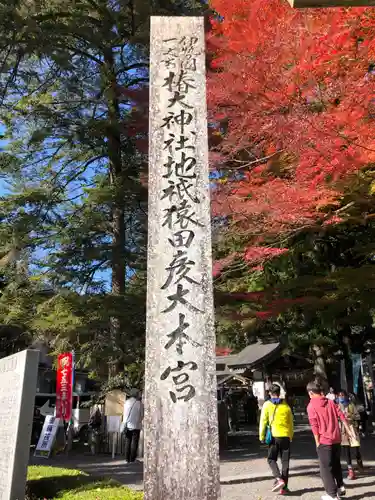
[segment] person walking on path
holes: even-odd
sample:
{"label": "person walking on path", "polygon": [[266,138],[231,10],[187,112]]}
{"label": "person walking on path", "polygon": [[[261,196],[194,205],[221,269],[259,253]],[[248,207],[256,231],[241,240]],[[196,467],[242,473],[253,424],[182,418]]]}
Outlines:
{"label": "person walking on path", "polygon": [[346,494],[343,478],[340,459],[341,449],[341,435],[339,419],[346,430],[350,435],[350,429],[344,414],[336,404],[322,395],[322,387],[315,381],[307,384],[307,391],[310,398],[310,402],[307,409],[310,425],[315,439],[319,461],[321,478],[327,495],[322,496],[322,500],[335,500]]}
{"label": "person walking on path", "polygon": [[131,463],[136,461],[142,424],[143,416],[143,407],[140,396],[140,392],[136,389],[132,389],[130,392],[130,397],[126,401],[124,405],[124,411],[122,427],[122,431],[125,435],[125,463]]}
{"label": "person walking on path", "polygon": [[359,426],[360,416],[358,411],[354,403],[350,401],[348,393],[344,390],[341,390],[338,396],[339,406],[346,418],[351,432],[350,436],[346,431],[343,425],[341,423],[341,445],[343,449],[347,463],[348,469],[348,479],[353,481],[356,477],[352,464],[352,456],[351,449],[355,454],[359,472],[363,472],[363,463],[360,448]]}
{"label": "person walking on path", "polygon": [[91,454],[94,455],[99,452],[100,444],[100,431],[102,424],[102,416],[100,411],[98,407],[95,407],[92,412],[88,424],[89,434],[89,438]]}
{"label": "person walking on path", "polygon": [[[289,473],[290,451],[290,445],[293,438],[294,429],[292,411],[288,404],[280,398],[280,386],[273,384],[270,390],[270,399],[263,405],[260,419],[259,436],[261,442],[265,442],[269,445],[268,454],[268,463],[275,479],[274,485],[272,491],[285,495],[289,493],[288,485]],[[281,459],[282,469],[281,473],[277,462],[280,455]]]}
{"label": "person walking on path", "polygon": [[230,430],[233,432],[238,432],[240,429],[239,424],[238,405],[238,399],[236,394],[232,393],[228,395],[228,405],[230,421]]}

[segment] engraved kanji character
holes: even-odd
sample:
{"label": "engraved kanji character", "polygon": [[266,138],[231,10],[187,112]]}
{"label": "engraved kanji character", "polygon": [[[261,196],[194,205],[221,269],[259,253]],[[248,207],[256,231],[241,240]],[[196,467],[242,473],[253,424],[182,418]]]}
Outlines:
{"label": "engraved kanji character", "polygon": [[195,82],[195,79],[184,70],[182,70],[179,75],[176,86],[179,92],[186,94],[188,94],[191,88],[192,89],[196,89],[196,86],[192,84]]}
{"label": "engraved kanji character", "polygon": [[169,139],[164,141],[164,150],[169,149],[171,152],[171,146],[173,143],[175,139],[175,134],[171,133],[169,135],[170,138]]}
{"label": "engraved kanji character", "polygon": [[180,151],[185,149],[189,149],[194,150],[195,148],[195,146],[194,145],[190,145],[188,144],[190,140],[187,136],[184,135],[180,135],[178,140],[177,142],[176,151]]}
{"label": "engraved kanji character", "polygon": [[[173,382],[176,387],[176,391],[181,393],[187,389],[189,391],[185,395],[178,397],[176,395],[173,391],[169,391],[170,397],[174,404],[179,400],[189,401],[195,394],[195,388],[191,384],[185,385],[189,380],[189,374],[184,372],[172,377]],[[188,369],[189,370],[194,371],[198,369],[197,363],[190,361],[186,363],[182,361],[178,361],[175,368],[168,367],[162,374],[160,378],[162,380],[166,380],[171,373],[178,372]],[[184,387],[180,386],[184,385]]]}
{"label": "engraved kanji character", "polygon": [[164,195],[160,198],[162,200],[168,197],[172,203],[175,196],[179,201],[183,200],[184,196],[185,195],[191,199],[195,203],[200,203],[199,198],[190,190],[195,187],[193,183],[189,182],[189,180],[184,178],[180,178],[176,183],[173,179],[168,181],[169,187],[164,189],[163,190]]}
{"label": "engraved kanji character", "polygon": [[177,362],[177,367],[175,368],[168,367],[163,373],[160,378],[163,380],[167,379],[171,373],[177,372],[187,368],[188,369],[194,371],[198,369],[198,367],[197,363],[191,361],[187,362],[186,363],[180,360],[178,361]]}
{"label": "engraved kanji character", "polygon": [[195,212],[190,210],[192,209],[187,200],[183,200],[182,202],[177,205],[174,205],[164,210],[165,214],[165,219],[162,225],[164,226],[168,226],[169,229],[173,229],[174,224],[179,224],[180,229],[184,230],[188,228],[190,224],[197,226],[204,227],[195,217]]}
{"label": "engraved kanji character", "polygon": [[163,118],[164,123],[163,123],[162,127],[166,127],[170,130],[171,124],[175,123],[180,126],[180,133],[184,135],[185,126],[189,125],[192,122],[193,118],[193,114],[185,111],[184,109],[181,109],[179,113],[177,114],[171,110],[168,114],[169,116]]}
{"label": "engraved kanji character", "polygon": [[173,402],[176,403],[178,399],[179,400],[184,400],[184,402],[188,402],[190,400],[195,396],[196,392],[196,390],[192,384],[185,386],[186,387],[176,388],[177,393],[178,392],[182,392],[188,389],[187,393],[183,396],[178,397],[177,398],[175,393],[171,391],[169,391],[170,396]]}
{"label": "engraved kanji character", "polygon": [[175,88],[174,84],[175,76],[176,76],[174,72],[173,71],[169,71],[168,77],[164,78],[164,83],[163,87],[168,87],[169,92],[173,92],[174,88]]}
{"label": "engraved kanji character", "polygon": [[169,273],[168,277],[161,289],[167,289],[174,279],[177,278],[174,282],[174,284],[178,284],[181,280],[185,279],[188,283],[199,285],[199,283],[188,274],[196,263],[192,260],[189,260],[186,251],[178,250],[169,266],[166,269]]}
{"label": "engraved kanji character", "polygon": [[193,109],[193,106],[190,105],[185,102],[186,96],[186,94],[182,94],[182,93],[178,91],[174,91],[174,96],[168,99],[169,103],[168,108],[172,108],[175,104],[178,104],[183,107],[187,109]]}
{"label": "engraved kanji character", "polygon": [[166,178],[170,178],[174,173],[177,177],[181,177],[189,179],[196,179],[196,174],[194,170],[196,163],[196,159],[192,156],[188,157],[185,152],[181,152],[180,162],[176,162],[172,156],[168,156],[168,160],[163,166],[167,169],[167,173],[162,177]]}
{"label": "engraved kanji character", "polygon": [[179,315],[179,326],[172,332],[167,336],[171,339],[165,344],[164,348],[167,350],[173,345],[176,344],[176,350],[178,354],[183,355],[183,346],[188,342],[194,347],[201,347],[201,344],[191,339],[190,336],[185,333],[185,330],[191,325],[187,322],[185,322],[185,315],[181,313]]}
{"label": "engraved kanji character", "polygon": [[178,304],[185,306],[188,310],[196,312],[202,312],[196,307],[190,303],[186,300],[185,296],[189,294],[191,290],[184,289],[182,285],[178,284],[176,289],[176,293],[169,296],[167,298],[171,303],[171,305],[161,312],[166,313],[173,311],[176,308]]}
{"label": "engraved kanji character", "polygon": [[174,233],[173,232],[172,238],[168,239],[169,243],[175,248],[183,247],[188,248],[189,248],[194,239],[195,235],[194,231],[188,230],[181,230],[183,231],[178,231]]}

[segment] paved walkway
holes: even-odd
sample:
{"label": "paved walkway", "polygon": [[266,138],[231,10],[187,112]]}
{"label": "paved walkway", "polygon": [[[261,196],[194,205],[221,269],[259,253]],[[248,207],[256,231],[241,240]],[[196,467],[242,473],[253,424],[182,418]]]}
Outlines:
{"label": "paved walkway", "polygon": [[[274,500],[278,496],[269,491],[272,484],[266,460],[266,448],[260,446],[254,439],[241,446],[241,441],[238,447],[231,450],[222,457],[221,466],[222,500]],[[308,428],[300,426],[297,430],[292,449],[290,489],[292,490],[292,497],[307,500],[319,499],[323,493],[316,456],[316,451],[312,436]],[[366,472],[364,476],[350,483],[347,482],[348,498],[354,500],[375,498],[375,437],[370,437],[363,441],[362,450],[366,467]]]}
{"label": "paved walkway", "polygon": [[[222,500],[274,500],[276,495],[269,491],[272,484],[266,460],[266,448],[259,445],[254,433],[245,433],[231,438],[230,449],[223,453],[221,459],[221,482]],[[301,426],[297,430],[292,450],[291,473],[290,487],[292,491],[292,497],[307,500],[320,499],[322,493],[322,486],[317,465],[316,452],[311,433],[306,428]],[[143,463],[125,466],[123,460],[117,458],[113,460],[106,456],[73,456],[68,457],[64,456],[57,457],[48,461],[49,466],[54,464],[79,469],[95,476],[102,476],[111,477],[135,489],[142,489],[143,473]],[[363,441],[363,452],[366,469],[366,474],[362,477],[348,485],[348,497],[354,500],[375,498],[375,437],[370,437]],[[47,464],[39,459],[38,463]]]}

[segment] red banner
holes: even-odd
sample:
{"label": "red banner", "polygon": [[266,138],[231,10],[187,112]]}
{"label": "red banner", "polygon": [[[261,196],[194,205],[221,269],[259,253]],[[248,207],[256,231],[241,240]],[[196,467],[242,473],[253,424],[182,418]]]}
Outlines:
{"label": "red banner", "polygon": [[56,393],[56,418],[60,418],[66,421],[70,421],[72,414],[72,394],[73,386],[72,388],[73,378],[73,353],[65,353],[58,356],[57,376]]}

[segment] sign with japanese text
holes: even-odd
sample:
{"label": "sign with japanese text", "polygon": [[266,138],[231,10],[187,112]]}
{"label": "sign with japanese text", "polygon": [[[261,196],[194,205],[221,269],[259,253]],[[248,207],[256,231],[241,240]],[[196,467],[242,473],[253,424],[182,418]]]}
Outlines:
{"label": "sign with japanese text", "polygon": [[65,353],[58,356],[57,376],[56,397],[56,417],[68,421],[71,419],[72,413],[72,402],[73,380],[73,353]]}
{"label": "sign with japanese text", "polygon": [[52,416],[47,416],[45,419],[41,434],[37,445],[35,451],[35,455],[44,458],[48,458],[52,450],[54,442],[56,438],[57,432],[59,426],[60,420]]}

